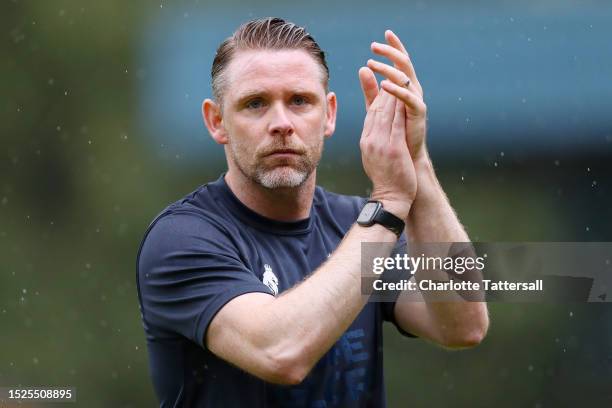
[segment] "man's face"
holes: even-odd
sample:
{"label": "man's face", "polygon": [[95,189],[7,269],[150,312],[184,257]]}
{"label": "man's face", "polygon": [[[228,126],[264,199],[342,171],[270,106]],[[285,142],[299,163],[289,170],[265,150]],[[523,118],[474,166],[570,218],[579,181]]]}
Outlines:
{"label": "man's face", "polygon": [[223,125],[227,132],[227,142],[226,153],[230,162],[249,179],[267,188],[297,187],[304,183],[316,168],[322,155],[324,137],[329,137],[333,133],[335,120],[335,97],[332,93],[326,95],[324,86],[322,69],[311,55],[302,50],[250,50],[237,52],[227,68],[226,87],[223,94]]}

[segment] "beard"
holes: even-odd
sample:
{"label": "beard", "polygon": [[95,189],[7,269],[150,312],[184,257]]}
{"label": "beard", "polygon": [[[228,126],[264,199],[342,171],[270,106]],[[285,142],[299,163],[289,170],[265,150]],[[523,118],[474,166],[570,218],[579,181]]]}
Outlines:
{"label": "beard", "polygon": [[[275,142],[260,148],[253,154],[252,148],[230,138],[229,147],[229,152],[233,161],[244,176],[251,181],[267,189],[292,188],[301,187],[317,167],[321,157],[323,148],[323,137],[316,144],[309,147],[303,144]],[[270,155],[277,150],[293,150],[296,154],[289,157],[275,157]]]}

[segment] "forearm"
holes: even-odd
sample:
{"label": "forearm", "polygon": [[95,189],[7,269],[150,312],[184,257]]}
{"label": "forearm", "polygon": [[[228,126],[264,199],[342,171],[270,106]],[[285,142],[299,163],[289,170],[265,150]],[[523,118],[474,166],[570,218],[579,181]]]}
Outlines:
{"label": "forearm", "polygon": [[424,154],[422,158],[415,162],[418,188],[416,198],[410,212],[407,222],[408,241],[421,242],[470,242],[469,238],[451,205],[437,178],[432,164],[427,154]]}
{"label": "forearm", "polygon": [[[430,160],[427,156],[416,163],[418,186],[417,195],[407,221],[407,230],[410,243],[408,247],[420,247],[418,243],[425,243],[423,251],[434,251],[428,255],[444,257],[458,255],[450,252],[452,242],[466,243],[470,241],[467,234],[439,183]],[[456,346],[472,345],[479,342],[488,328],[488,316],[485,302],[465,301],[458,292],[448,291],[449,292],[422,293],[428,313],[439,329],[439,336],[442,343],[448,346]],[[419,271],[414,278],[418,280],[426,279],[449,280],[448,276],[440,271]],[[479,270],[473,270],[465,273],[462,277],[473,282],[482,280]],[[482,293],[470,293],[470,300],[483,299]],[[471,253],[462,255],[475,256]]]}
{"label": "forearm", "polygon": [[379,256],[387,256],[391,251],[396,241],[395,235],[383,227],[376,225],[366,228],[354,225],[349,231],[339,246],[322,266],[301,283],[259,309],[256,313],[256,319],[251,326],[257,331],[252,334],[257,349],[264,350],[264,354],[281,359],[276,363],[282,366],[286,364],[293,366],[295,371],[289,377],[301,379],[316,363],[331,347],[353,322],[367,301],[367,296],[361,293],[361,242],[389,242],[388,246],[381,246]]}

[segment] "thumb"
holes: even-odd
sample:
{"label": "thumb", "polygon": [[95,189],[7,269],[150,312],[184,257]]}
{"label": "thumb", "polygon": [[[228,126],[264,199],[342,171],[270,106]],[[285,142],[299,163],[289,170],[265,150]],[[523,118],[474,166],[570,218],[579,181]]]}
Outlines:
{"label": "thumb", "polygon": [[359,71],[359,78],[361,86],[364,95],[365,107],[367,111],[370,106],[377,96],[379,91],[378,84],[375,76],[373,72],[370,68],[366,67],[362,67]]}

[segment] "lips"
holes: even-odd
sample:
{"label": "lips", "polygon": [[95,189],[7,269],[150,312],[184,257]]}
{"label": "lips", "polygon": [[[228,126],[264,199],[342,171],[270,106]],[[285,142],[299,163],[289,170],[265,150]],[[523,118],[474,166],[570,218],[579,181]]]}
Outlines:
{"label": "lips", "polygon": [[285,155],[289,156],[290,155],[298,155],[302,153],[297,150],[291,149],[277,149],[265,155],[266,156],[276,156],[280,155],[284,156]]}

